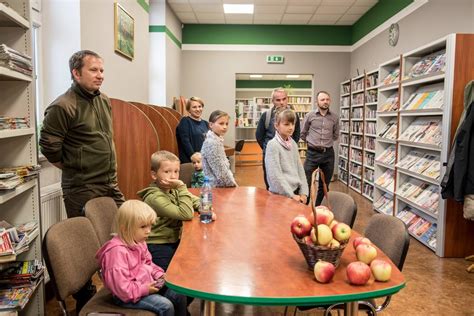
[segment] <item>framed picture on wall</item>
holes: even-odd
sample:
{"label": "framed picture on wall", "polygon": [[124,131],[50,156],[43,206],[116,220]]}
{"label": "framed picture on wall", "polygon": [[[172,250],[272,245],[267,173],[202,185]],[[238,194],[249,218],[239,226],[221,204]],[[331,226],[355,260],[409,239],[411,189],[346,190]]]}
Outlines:
{"label": "framed picture on wall", "polygon": [[132,16],[118,3],[114,3],[114,41],[114,45],[115,51],[124,56],[130,59],[134,59],[134,20]]}

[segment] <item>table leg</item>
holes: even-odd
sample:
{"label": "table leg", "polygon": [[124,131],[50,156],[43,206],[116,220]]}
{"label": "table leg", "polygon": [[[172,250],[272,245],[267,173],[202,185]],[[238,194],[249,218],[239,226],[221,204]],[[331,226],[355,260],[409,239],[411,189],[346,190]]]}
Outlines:
{"label": "table leg", "polygon": [[201,316],[215,316],[215,302],[211,301],[209,301],[201,300],[201,310],[200,312]]}
{"label": "table leg", "polygon": [[354,302],[346,302],[345,304],[344,311],[344,315],[347,316],[357,316],[358,314],[359,309],[358,302],[356,301]]}

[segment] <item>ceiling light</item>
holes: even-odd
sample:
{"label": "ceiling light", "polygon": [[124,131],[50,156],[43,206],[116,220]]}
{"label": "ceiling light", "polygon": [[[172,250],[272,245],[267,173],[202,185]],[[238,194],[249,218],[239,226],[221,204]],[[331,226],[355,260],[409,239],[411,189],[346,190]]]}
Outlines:
{"label": "ceiling light", "polygon": [[252,74],[248,77],[253,78],[262,78],[263,76],[259,74]]}
{"label": "ceiling light", "polygon": [[224,9],[224,13],[229,14],[253,14],[254,10],[254,5],[252,4],[223,4]]}
{"label": "ceiling light", "polygon": [[298,78],[301,76],[299,75],[286,75],[287,78]]}

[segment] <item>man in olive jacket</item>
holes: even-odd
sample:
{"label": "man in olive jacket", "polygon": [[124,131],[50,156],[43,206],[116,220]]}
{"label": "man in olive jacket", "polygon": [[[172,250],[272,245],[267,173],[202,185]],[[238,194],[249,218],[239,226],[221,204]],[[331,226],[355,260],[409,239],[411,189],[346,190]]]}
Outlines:
{"label": "man in olive jacket", "polygon": [[[109,98],[99,91],[104,78],[103,60],[97,53],[87,50],[83,50],[72,55],[69,61],[70,72],[73,82],[70,88],[50,104],[46,110],[39,142],[42,153],[52,164],[62,170],[62,190],[68,218],[85,215],[83,209],[86,202],[94,197],[107,196],[113,197],[119,207],[123,202],[124,198],[117,184],[116,156],[113,139],[112,112]],[[89,293],[78,294],[76,309],[80,309],[94,291],[89,289]]]}

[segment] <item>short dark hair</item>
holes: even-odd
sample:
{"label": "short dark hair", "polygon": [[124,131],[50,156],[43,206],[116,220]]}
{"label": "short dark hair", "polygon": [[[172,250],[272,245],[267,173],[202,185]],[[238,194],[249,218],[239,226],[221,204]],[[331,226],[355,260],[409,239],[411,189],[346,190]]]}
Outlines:
{"label": "short dark hair", "polygon": [[82,50],[75,53],[70,57],[69,62],[69,66],[71,75],[71,79],[74,80],[73,71],[75,69],[79,71],[81,70],[84,65],[84,58],[87,56],[94,56],[94,57],[102,59],[102,57],[96,53],[92,51],[88,50]]}
{"label": "short dark hair", "polygon": [[316,94],[316,100],[318,98],[319,94],[323,93],[328,95],[329,97],[330,95],[327,91],[321,90],[322,91],[318,91]]}

